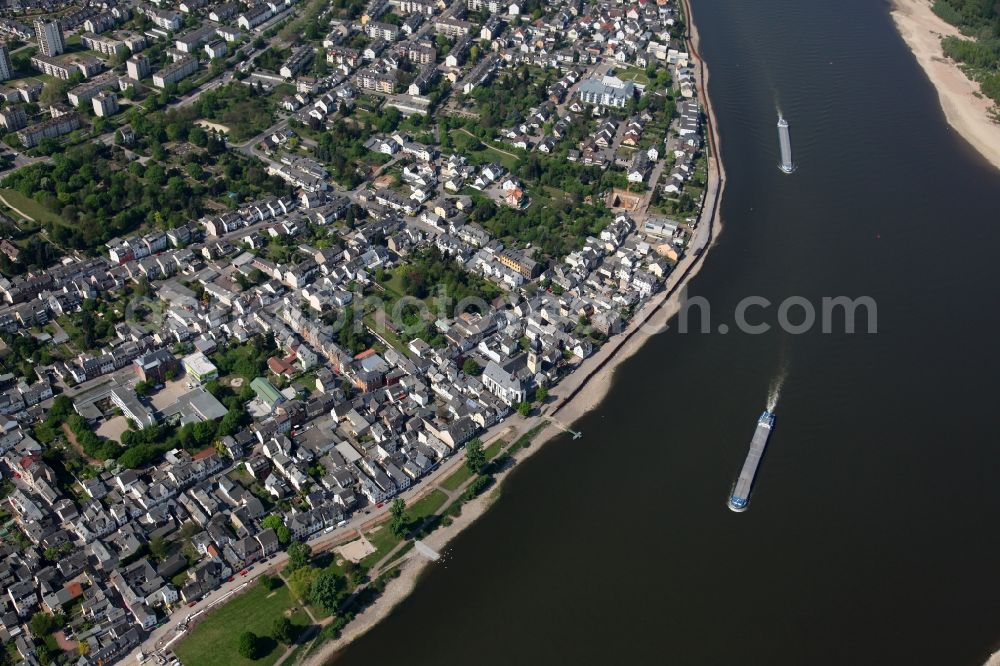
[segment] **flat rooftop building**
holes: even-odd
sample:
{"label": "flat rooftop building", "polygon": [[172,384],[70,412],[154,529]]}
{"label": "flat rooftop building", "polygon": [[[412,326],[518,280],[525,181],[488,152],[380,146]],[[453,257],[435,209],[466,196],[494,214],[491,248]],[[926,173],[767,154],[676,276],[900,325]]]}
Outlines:
{"label": "flat rooftop building", "polygon": [[265,377],[257,377],[251,383],[251,387],[263,402],[273,409],[277,405],[285,401],[284,397]]}
{"label": "flat rooftop building", "polygon": [[635,96],[635,84],[631,81],[624,81],[613,76],[606,76],[599,80],[594,78],[587,79],[580,83],[578,90],[580,100],[589,104],[622,108]]}
{"label": "flat rooftop building", "polygon": [[225,416],[227,412],[226,407],[211,394],[199,387],[180,396],[176,402],[161,410],[162,417],[168,421],[175,421],[182,425],[189,423],[195,423],[214,420]]}
{"label": "flat rooftop building", "polygon": [[181,359],[187,374],[201,382],[210,381],[218,376],[218,370],[210,360],[201,352],[195,352]]}
{"label": "flat rooftop building", "polygon": [[157,421],[151,412],[138,398],[134,391],[125,387],[117,387],[111,391],[110,397],[113,403],[121,409],[123,415],[137,424],[140,429],[153,426]]}

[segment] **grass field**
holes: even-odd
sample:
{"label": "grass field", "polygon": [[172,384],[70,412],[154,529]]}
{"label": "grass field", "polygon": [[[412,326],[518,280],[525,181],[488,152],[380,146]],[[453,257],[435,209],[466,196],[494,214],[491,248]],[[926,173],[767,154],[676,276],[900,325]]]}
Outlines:
{"label": "grass field", "polygon": [[[248,591],[235,597],[210,614],[206,619],[196,626],[189,636],[175,646],[173,650],[185,666],[270,666],[283,654],[284,648],[271,639],[265,638],[271,650],[263,657],[255,661],[244,659],[238,652],[238,638],[243,631],[250,631],[262,637],[268,637],[271,632],[275,619],[289,612],[295,605],[287,588],[283,586],[272,592],[260,585],[255,585]],[[309,624],[308,616],[298,607],[289,615],[292,622],[304,627]]]}
{"label": "grass field", "polygon": [[650,82],[645,70],[637,67],[626,67],[628,68],[618,69],[617,76],[623,80],[630,80],[643,85],[649,85]]}
{"label": "grass field", "polygon": [[444,488],[450,491],[455,491],[467,480],[471,477],[472,473],[464,464],[457,470],[442,481],[439,485]]}
{"label": "grass field", "polygon": [[[463,152],[473,164],[481,164],[493,162],[498,162],[510,171],[514,171],[517,167],[520,161],[519,157],[511,151],[502,150],[484,143],[478,150],[465,150]],[[460,135],[473,136],[468,132],[461,128],[451,130],[452,135]]]}
{"label": "grass field", "polygon": [[405,288],[402,279],[402,271],[395,270],[388,273],[390,277],[383,282],[382,281],[382,286],[393,300],[399,300],[405,293]]}
{"label": "grass field", "polygon": [[[9,189],[0,189],[0,194],[10,207],[17,208],[25,215],[39,222],[62,222],[61,217],[47,209],[39,203],[15,190]],[[12,211],[14,217],[22,217],[15,212]]]}
{"label": "grass field", "polygon": [[407,508],[405,515],[407,519],[411,524],[424,519],[437,513],[447,499],[447,495],[440,490],[436,489]]}
{"label": "grass field", "polygon": [[483,451],[488,462],[497,456],[506,444],[506,443],[502,438],[498,438]]}
{"label": "grass field", "polygon": [[484,144],[485,148],[482,152],[486,154],[490,160],[499,162],[510,171],[515,171],[521,159],[511,152],[488,145]]}
{"label": "grass field", "polygon": [[398,545],[401,539],[395,536],[389,528],[388,522],[365,535],[375,549],[375,552],[362,559],[359,564],[366,569],[370,569]]}

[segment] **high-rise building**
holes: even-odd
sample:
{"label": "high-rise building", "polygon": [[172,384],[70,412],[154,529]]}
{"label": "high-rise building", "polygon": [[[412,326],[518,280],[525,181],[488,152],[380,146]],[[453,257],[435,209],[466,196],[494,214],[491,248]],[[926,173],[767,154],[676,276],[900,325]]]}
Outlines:
{"label": "high-rise building", "polygon": [[113,115],[118,112],[119,108],[116,93],[106,90],[99,93],[92,99],[92,103],[95,114],[99,117],[107,117]]}
{"label": "high-rise building", "polygon": [[40,52],[45,56],[52,57],[63,53],[65,49],[62,32],[58,21],[52,20],[37,19],[34,25],[39,48]]}
{"label": "high-rise building", "polygon": [[17,131],[27,126],[27,116],[24,108],[20,105],[8,105],[0,110],[0,124],[9,131]]}
{"label": "high-rise building", "polygon": [[0,45],[0,81],[5,81],[12,78],[12,65],[7,47],[4,45]]}
{"label": "high-rise building", "polygon": [[137,81],[141,80],[149,75],[150,71],[150,62],[148,57],[143,54],[137,54],[130,57],[126,62],[127,73],[129,77]]}

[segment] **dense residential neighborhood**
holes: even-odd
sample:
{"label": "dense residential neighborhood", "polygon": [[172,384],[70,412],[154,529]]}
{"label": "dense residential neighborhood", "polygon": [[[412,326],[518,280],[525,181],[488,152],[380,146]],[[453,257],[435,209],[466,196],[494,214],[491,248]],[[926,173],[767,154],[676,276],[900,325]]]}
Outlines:
{"label": "dense residential neighborhood", "polygon": [[613,336],[657,293],[688,248],[707,184],[704,129],[679,6],[673,1],[308,0],[272,2],[7,0],[0,5],[0,119],[4,145],[0,157],[0,540],[0,662],[108,664],[145,649],[155,628],[181,620],[185,609],[295,544],[350,532],[354,516],[372,515],[509,418],[544,412],[547,393]]}

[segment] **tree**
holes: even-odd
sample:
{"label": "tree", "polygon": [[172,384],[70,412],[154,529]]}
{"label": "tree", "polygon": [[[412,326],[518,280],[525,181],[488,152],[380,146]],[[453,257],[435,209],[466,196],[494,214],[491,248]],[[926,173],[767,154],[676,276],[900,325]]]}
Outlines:
{"label": "tree", "polygon": [[282,585],[281,579],[277,577],[264,574],[258,578],[260,584],[269,591],[276,589]]}
{"label": "tree", "polygon": [[262,651],[262,647],[260,639],[255,633],[248,631],[239,634],[238,645],[238,650],[240,655],[247,659],[254,660],[258,659],[263,656]]}
{"label": "tree", "polygon": [[155,536],[150,540],[148,545],[150,552],[154,559],[159,560],[165,559],[169,552],[169,543],[161,536]]}
{"label": "tree", "polygon": [[289,618],[282,615],[275,619],[272,630],[272,637],[279,642],[287,645],[293,643],[299,632],[299,627],[291,622]]}
{"label": "tree", "polygon": [[450,152],[453,147],[451,138],[448,127],[446,122],[443,121],[439,123],[438,129],[439,145],[442,152]]}
{"label": "tree", "polygon": [[467,443],[466,448],[466,466],[471,473],[476,474],[480,473],[486,463],[486,457],[482,447],[482,443],[480,439],[476,438]]}
{"label": "tree", "polygon": [[332,615],[338,608],[341,595],[346,586],[344,578],[333,571],[327,570],[322,570],[316,576],[312,583],[310,594],[310,600]]}
{"label": "tree", "polygon": [[540,386],[536,388],[535,395],[535,400],[540,403],[544,403],[548,396],[548,390],[544,387]]}
{"label": "tree", "polygon": [[482,222],[489,220],[495,216],[497,212],[497,207],[491,200],[483,198],[476,202],[472,214],[472,216],[475,221]]}
{"label": "tree", "polygon": [[392,520],[390,524],[390,528],[393,534],[397,537],[402,537],[405,533],[407,526],[407,522],[405,516],[405,502],[400,498],[396,498],[390,506],[390,512],[392,516]]}
{"label": "tree", "polygon": [[70,86],[66,81],[57,81],[53,80],[45,84],[40,96],[40,101],[47,106],[61,102],[65,98],[66,92]]}
{"label": "tree", "polygon": [[229,409],[224,417],[220,420],[217,434],[220,436],[232,435],[238,431],[242,423],[245,413],[242,409]]}
{"label": "tree", "polygon": [[[38,662],[44,665],[52,664],[57,656],[52,648],[42,642],[41,644],[37,645],[35,649],[35,655],[37,658]],[[5,654],[6,650],[4,650]]]}
{"label": "tree", "polygon": [[318,572],[316,568],[309,566],[304,566],[292,572],[287,578],[287,582],[289,590],[293,597],[300,601],[307,601],[312,588],[312,584],[316,577]]}
{"label": "tree", "polygon": [[309,545],[299,541],[295,541],[289,544],[287,551],[289,560],[288,569],[292,571],[308,566],[312,556],[312,551]]}
{"label": "tree", "polygon": [[462,368],[464,373],[469,376],[475,376],[479,374],[482,369],[476,361],[472,358],[466,358],[463,364]]}
{"label": "tree", "polygon": [[289,529],[277,514],[270,514],[261,521],[262,528],[269,528],[274,530],[278,539],[280,544],[287,545],[291,542],[291,533]]}
{"label": "tree", "polygon": [[59,623],[56,617],[50,614],[42,612],[38,612],[33,615],[29,624],[32,634],[37,638],[41,640],[48,636],[59,627]]}
{"label": "tree", "polygon": [[527,417],[530,413],[532,409],[530,403],[524,402],[518,404],[517,409],[519,414],[523,417]]}

